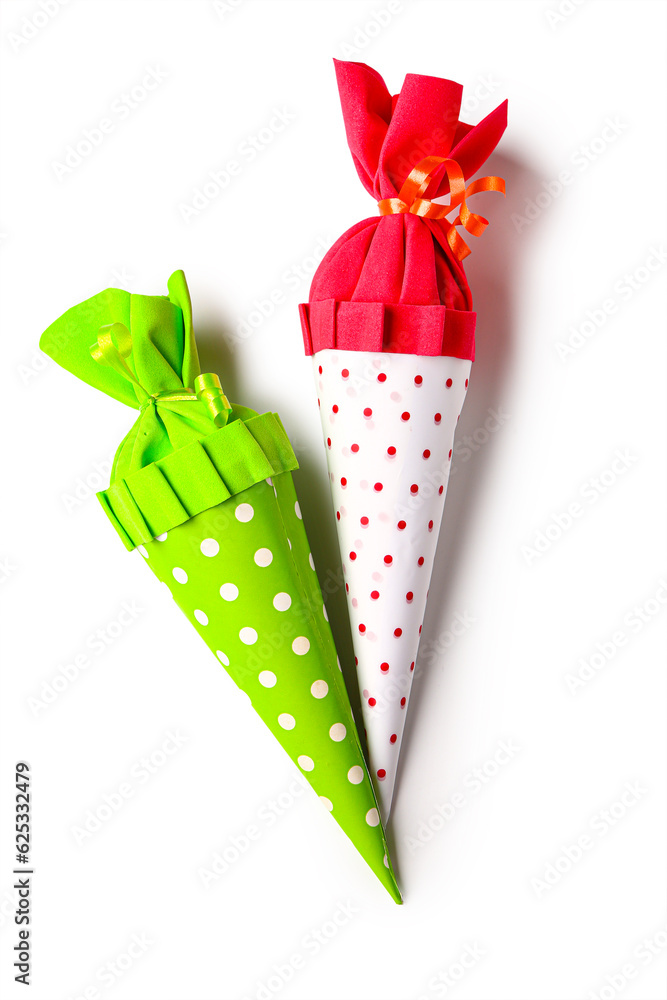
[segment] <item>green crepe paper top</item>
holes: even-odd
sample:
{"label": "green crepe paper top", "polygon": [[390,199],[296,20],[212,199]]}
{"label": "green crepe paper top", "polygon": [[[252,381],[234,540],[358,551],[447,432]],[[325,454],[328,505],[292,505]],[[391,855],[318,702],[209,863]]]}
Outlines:
{"label": "green crepe paper top", "polygon": [[109,489],[97,495],[128,550],[134,548],[266,478],[299,467],[278,415],[267,413],[260,416],[250,408],[229,405],[216,375],[201,375],[193,329],[191,303],[184,273],[178,270],[168,280],[168,296],[135,295],[120,289],[107,289],[67,311],[46,330],[39,341],[42,350],[77,377],[139,411],[139,417],[116,452]]}

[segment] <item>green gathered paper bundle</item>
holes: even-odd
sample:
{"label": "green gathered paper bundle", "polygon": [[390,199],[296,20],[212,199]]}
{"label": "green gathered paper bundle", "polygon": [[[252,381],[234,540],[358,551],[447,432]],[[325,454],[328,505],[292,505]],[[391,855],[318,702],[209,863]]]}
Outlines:
{"label": "green gathered paper bundle", "polygon": [[[109,488],[97,495],[127,549],[138,549],[201,636],[297,766],[396,902],[401,902],[370,778],[366,767],[290,473],[299,466],[278,416],[228,403],[216,375],[200,373],[189,295],[183,271],[176,271],[168,281],[168,296],[143,296],[109,288],[68,311],[42,334],[40,348],[74,375],[140,412],[138,418],[116,453]],[[274,647],[268,665],[253,650],[273,641]]]}

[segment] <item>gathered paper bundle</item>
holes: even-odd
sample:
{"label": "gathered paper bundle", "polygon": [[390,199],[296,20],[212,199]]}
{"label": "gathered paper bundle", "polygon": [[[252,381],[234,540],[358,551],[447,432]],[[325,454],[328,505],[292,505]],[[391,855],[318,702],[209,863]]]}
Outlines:
{"label": "gathered paper bundle", "polygon": [[[331,247],[313,278],[308,304],[299,307],[306,353],[312,355],[348,601],[371,770],[384,820],[389,816],[408,701],[447,486],[456,425],[465,398],[474,354],[475,313],[461,261],[470,252],[456,226],[478,237],[488,222],[469,210],[466,199],[479,191],[505,191],[501,177],[487,177],[465,184],[495,148],[507,124],[506,101],[474,127],[458,121],[463,87],[449,80],[408,74],[399,95],[392,97],[379,74],[365,64],[335,61],[347,139],[361,182],[379,204],[380,214],[354,225]],[[448,204],[433,201],[449,195]]]}
{"label": "gathered paper bundle", "polygon": [[261,413],[228,402],[216,375],[200,373],[188,291],[183,273],[177,270],[168,281],[168,296],[142,296],[111,288],[70,309],[43,334],[40,346],[48,355],[79,378],[139,411],[138,419],[116,452],[109,488],[97,495],[127,549],[138,548],[157,577],[168,587],[179,607],[251,703],[396,902],[401,902],[374,793],[360,745],[290,473],[298,464],[277,414]]}

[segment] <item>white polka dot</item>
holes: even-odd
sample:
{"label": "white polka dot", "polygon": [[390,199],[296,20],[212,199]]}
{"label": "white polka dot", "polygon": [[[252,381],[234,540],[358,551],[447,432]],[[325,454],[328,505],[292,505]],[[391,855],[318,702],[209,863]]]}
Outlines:
{"label": "white polka dot", "polygon": [[324,604],[322,610],[324,619],[328,622],[329,620],[327,610],[325,605]]}
{"label": "white polka dot", "polygon": [[150,558],[146,549],[143,545],[138,545],[137,548],[141,555],[146,559]]}
{"label": "white polka dot", "polygon": [[339,671],[343,672],[342,671],[342,667],[340,661],[340,660],[337,656],[337,664]]}
{"label": "white polka dot", "polygon": [[347,776],[349,781],[354,784],[359,784],[363,781],[364,775],[363,769],[360,765],[355,765],[349,769]]}
{"label": "white polka dot", "polygon": [[327,682],[323,680],[316,680],[311,686],[311,695],[317,699],[321,699],[327,696],[329,690]]}
{"label": "white polka dot", "polygon": [[294,717],[291,714],[283,713],[278,718],[278,722],[281,727],[286,730],[293,730],[296,724]]}
{"label": "white polka dot", "polygon": [[200,548],[203,555],[208,557],[212,557],[218,554],[219,550],[219,544],[214,538],[206,538],[201,543]]}
{"label": "white polka dot", "polygon": [[237,586],[231,583],[225,583],[220,588],[220,596],[226,601],[234,601],[238,597],[239,591]]}
{"label": "white polka dot", "polygon": [[302,770],[307,771],[312,771],[314,768],[314,761],[308,755],[302,755],[298,757],[297,761]]}
{"label": "white polka dot", "polygon": [[282,612],[287,610],[290,608],[292,601],[290,595],[285,592],[280,592],[273,598],[273,605],[275,609]]}
{"label": "white polka dot", "polygon": [[199,623],[204,626],[208,625],[209,620],[207,615],[201,609],[196,609],[194,612],[194,616]]}
{"label": "white polka dot", "polygon": [[298,655],[304,655],[310,650],[310,642],[305,636],[299,636],[293,641],[292,646],[293,651]]}
{"label": "white polka dot", "polygon": [[312,570],[315,570],[315,566],[313,558],[312,553],[309,553],[309,563]]}
{"label": "white polka dot", "polygon": [[300,519],[302,519],[302,515],[299,503],[300,502],[296,501],[295,506],[295,510],[296,516]]}
{"label": "white polka dot", "polygon": [[330,737],[333,741],[338,742],[342,741],[346,736],[346,727],[341,723],[336,723],[330,728],[329,733]]}
{"label": "white polka dot", "polygon": [[165,541],[168,537],[168,533],[166,532],[165,532],[161,534],[156,536],[155,535],[155,540],[161,542]]}
{"label": "white polka dot", "polygon": [[261,685],[267,688],[275,686],[277,679],[276,675],[271,671],[265,670],[259,673],[258,679]]}
{"label": "white polka dot", "polygon": [[377,808],[371,808],[366,814],[366,822],[369,826],[374,827],[379,826],[379,816]]}
{"label": "white polka dot", "polygon": [[254,559],[255,562],[258,566],[263,567],[270,565],[273,559],[273,555],[270,549],[266,548],[260,548],[255,552]]}
{"label": "white polka dot", "polygon": [[239,637],[243,643],[249,645],[253,644],[257,641],[258,635],[255,629],[251,627],[243,627],[239,633]]}
{"label": "white polka dot", "polygon": [[333,809],[333,804],[330,799],[324,796],[320,796],[320,801],[327,810],[331,812]]}
{"label": "white polka dot", "polygon": [[389,868],[389,863],[386,853],[383,858],[383,862],[385,866],[385,867]]}
{"label": "white polka dot", "polygon": [[290,539],[288,539],[288,544],[291,551],[292,548],[292,544]]}
{"label": "white polka dot", "polygon": [[242,522],[248,522],[254,517],[254,509],[249,503],[240,503],[235,510],[235,515],[238,520]]}
{"label": "white polka dot", "polygon": [[220,650],[216,650],[216,654],[219,659],[223,664],[223,665],[228,666],[230,661],[226,654]]}
{"label": "white polka dot", "polygon": [[188,580],[188,576],[184,569],[176,567],[172,570],[172,574],[174,578],[178,583],[185,584]]}
{"label": "white polka dot", "polygon": [[273,487],[274,486],[273,481],[271,477],[266,478],[266,482],[268,485]]}

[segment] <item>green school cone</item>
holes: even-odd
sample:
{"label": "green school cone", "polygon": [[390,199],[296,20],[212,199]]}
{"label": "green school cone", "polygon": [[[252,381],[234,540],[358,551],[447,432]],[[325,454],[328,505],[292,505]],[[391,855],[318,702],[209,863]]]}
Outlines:
{"label": "green school cone", "polygon": [[402,903],[337,656],[291,476],[298,463],[278,416],[228,404],[216,375],[201,375],[193,332],[189,295],[183,272],[177,270],[168,281],[169,296],[138,296],[116,289],[107,290],[69,310],[42,335],[40,348],[71,373],[141,412],[117,451],[109,489],[97,495],[127,549],[138,549],[237,685],[248,695],[253,706],[395,901]]}

